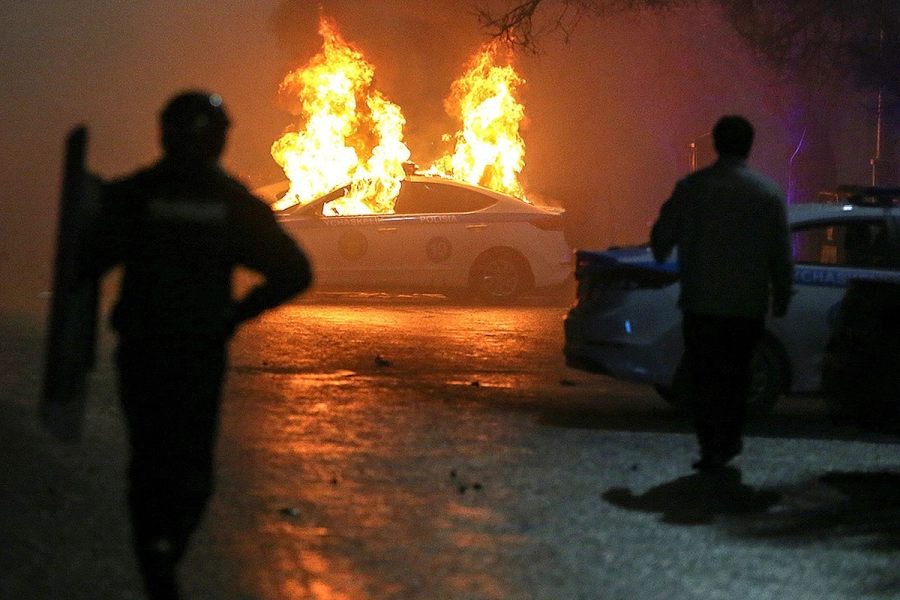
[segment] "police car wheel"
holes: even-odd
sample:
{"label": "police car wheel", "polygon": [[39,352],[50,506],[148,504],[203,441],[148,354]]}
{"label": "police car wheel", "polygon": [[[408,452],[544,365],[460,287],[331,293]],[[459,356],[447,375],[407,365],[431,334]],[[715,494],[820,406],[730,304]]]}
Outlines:
{"label": "police car wheel", "polygon": [[481,300],[488,302],[502,302],[512,300],[518,297],[533,285],[530,267],[524,257],[512,250],[506,249],[497,249],[482,254],[474,263],[470,272],[470,288],[474,295]]}
{"label": "police car wheel", "polygon": [[789,380],[788,363],[785,352],[778,341],[766,333],[755,351],[751,363],[751,378],[747,409],[750,416],[761,416],[770,411],[782,394],[786,392]]}

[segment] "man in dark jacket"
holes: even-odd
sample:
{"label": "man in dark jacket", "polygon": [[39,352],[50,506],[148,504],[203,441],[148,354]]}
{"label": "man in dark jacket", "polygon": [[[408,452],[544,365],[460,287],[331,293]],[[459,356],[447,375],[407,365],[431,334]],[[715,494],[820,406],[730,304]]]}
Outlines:
{"label": "man in dark jacket", "polygon": [[762,336],[765,318],[770,309],[776,318],[785,315],[790,300],[793,271],[784,193],[777,185],[746,165],[754,137],[753,126],[741,116],[724,116],[713,129],[714,146],[719,156],[715,163],[680,180],[664,205],[650,235],[655,260],[663,263],[677,245],[681,289],[679,304],[683,312],[684,359],[690,378],[691,406],[702,458],[693,466],[701,471],[721,467],[741,452],[752,355]]}
{"label": "man in dark jacket", "polygon": [[[214,457],[220,397],[226,366],[228,341],[238,325],[308,289],[313,277],[305,254],[278,225],[270,208],[219,167],[230,124],[219,95],[188,91],[173,98],[160,114],[163,156],[159,163],[105,186],[103,208],[85,262],[98,277],[117,265],[123,266],[120,294],[111,322],[118,335],[117,363],[120,377],[120,397],[127,424],[131,453],[128,474],[128,498],[135,547],[148,597],[154,599],[177,599],[176,567],[213,491]],[[262,282],[240,299],[232,298],[232,276],[239,265],[262,274]]]}

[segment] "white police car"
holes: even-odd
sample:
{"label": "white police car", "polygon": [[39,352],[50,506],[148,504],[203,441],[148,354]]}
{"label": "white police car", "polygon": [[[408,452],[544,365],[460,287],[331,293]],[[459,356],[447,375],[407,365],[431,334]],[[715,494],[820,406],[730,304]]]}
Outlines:
{"label": "white police car", "polygon": [[[765,335],[754,356],[750,410],[760,413],[773,406],[782,393],[819,392],[821,384],[823,354],[849,281],[856,279],[900,282],[900,208],[896,203],[900,189],[841,187],[836,202],[795,205],[787,208],[795,260],[794,295],[787,315],[783,319],[767,319]],[[577,299],[564,320],[564,355],[569,366],[625,380],[652,384],[668,402],[678,405],[684,402],[686,381],[679,367],[683,349],[680,312],[676,305],[679,292],[676,256],[660,266],[655,263],[648,246],[602,250],[578,250],[576,256]]]}
{"label": "white police car", "polygon": [[510,301],[532,290],[560,286],[572,276],[572,250],[564,238],[564,210],[540,207],[501,193],[446,178],[410,174],[402,181],[392,214],[331,215],[327,204],[341,198],[347,188],[340,188],[311,202],[275,212],[279,222],[302,246],[309,255],[315,272],[317,289],[419,292],[469,292],[484,301],[497,302]]}

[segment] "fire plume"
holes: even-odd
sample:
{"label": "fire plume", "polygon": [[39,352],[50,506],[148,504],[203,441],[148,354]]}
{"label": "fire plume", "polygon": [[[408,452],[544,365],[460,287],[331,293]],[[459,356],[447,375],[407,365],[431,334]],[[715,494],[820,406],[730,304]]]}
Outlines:
{"label": "fire plume", "polygon": [[[347,215],[391,212],[411,154],[403,140],[404,118],[400,108],[374,88],[374,68],[356,48],[346,42],[329,19],[322,17],[318,31],[324,42],[321,51],[302,67],[287,74],[279,86],[279,98],[300,121],[272,145],[271,153],[290,181],[289,191],[272,206],[276,210],[312,201],[340,187],[349,186],[347,193],[327,204],[328,213]],[[425,173],[447,177],[507,193],[527,202],[519,177],[524,165],[524,143],[519,132],[524,119],[524,108],[517,98],[517,87],[523,83],[508,60],[501,60],[501,43],[486,44],[470,61],[464,74],[454,82],[444,108],[461,123],[459,132],[442,138],[453,143],[453,150],[433,163]]]}
{"label": "fire plume", "polygon": [[447,113],[461,120],[461,130],[451,136],[444,136],[445,140],[453,139],[455,143],[454,152],[438,159],[429,171],[509,194],[524,200],[526,196],[518,177],[524,166],[524,142],[519,132],[524,120],[524,107],[517,99],[517,87],[524,83],[510,63],[500,64],[500,52],[503,47],[499,42],[487,44],[470,60],[466,72],[452,84],[451,95],[445,103]]}
{"label": "fire plume", "polygon": [[291,182],[290,190],[273,208],[281,208],[310,201],[338,187],[351,184],[350,192],[329,205],[336,214],[360,214],[390,211],[404,175],[403,166],[411,154],[403,141],[404,118],[399,107],[389,101],[373,87],[374,69],[361,54],[343,39],[331,21],[322,17],[318,31],[324,42],[321,51],[304,66],[289,73],[280,84],[279,97],[293,108],[292,112],[301,118],[302,126],[289,130],[272,145],[271,153]]}

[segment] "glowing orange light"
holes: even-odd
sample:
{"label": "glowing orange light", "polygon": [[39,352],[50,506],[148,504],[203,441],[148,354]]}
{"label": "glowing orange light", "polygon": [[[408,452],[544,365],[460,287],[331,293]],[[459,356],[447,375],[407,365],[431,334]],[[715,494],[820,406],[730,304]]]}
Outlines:
{"label": "glowing orange light", "polygon": [[[348,192],[327,205],[331,214],[391,213],[411,153],[403,141],[404,118],[400,109],[373,87],[374,67],[365,60],[361,52],[343,39],[332,22],[322,17],[319,29],[323,42],[322,50],[302,67],[289,73],[280,84],[279,94],[301,121],[272,145],[271,153],[290,181],[290,188],[285,196],[272,206],[277,209],[311,201],[339,187],[350,185]],[[453,151],[435,161],[426,173],[457,179],[506,193],[527,201],[519,177],[524,165],[524,143],[519,133],[524,119],[524,106],[517,100],[516,90],[523,82],[512,67],[508,56],[500,60],[502,45],[495,43],[484,46],[471,60],[466,71],[452,86],[446,105],[448,113],[460,120],[460,131],[444,137],[445,141],[453,141]]]}
{"label": "glowing orange light", "polygon": [[524,165],[525,146],[519,130],[524,120],[524,107],[517,98],[517,87],[524,83],[509,62],[510,55],[506,56],[506,64],[499,64],[502,47],[498,42],[485,45],[471,60],[465,73],[452,85],[450,98],[446,102],[447,112],[461,120],[461,130],[452,136],[445,136],[445,140],[454,139],[455,145],[453,153],[443,156],[433,164],[430,171],[526,199],[519,177]]}
{"label": "glowing orange light", "polygon": [[374,68],[363,58],[362,53],[346,43],[329,19],[321,18],[319,32],[324,41],[322,50],[303,67],[288,74],[281,83],[278,95],[293,104],[303,126],[287,132],[273,144],[271,153],[291,182],[290,190],[274,208],[280,208],[310,201],[340,186],[352,184],[351,192],[329,205],[336,214],[357,214],[389,211],[403,175],[403,163],[409,160],[410,153],[403,141],[404,120],[400,108],[392,103],[373,87]]}

